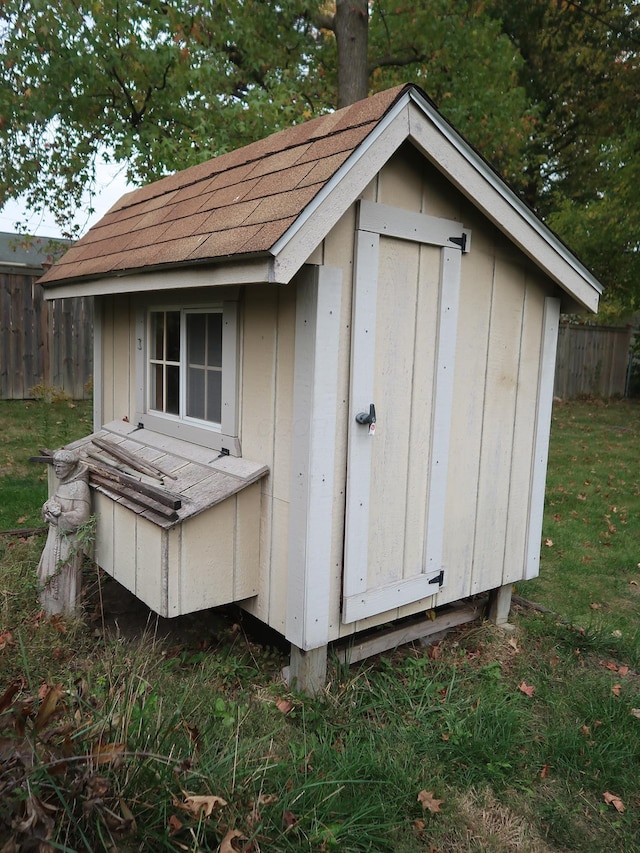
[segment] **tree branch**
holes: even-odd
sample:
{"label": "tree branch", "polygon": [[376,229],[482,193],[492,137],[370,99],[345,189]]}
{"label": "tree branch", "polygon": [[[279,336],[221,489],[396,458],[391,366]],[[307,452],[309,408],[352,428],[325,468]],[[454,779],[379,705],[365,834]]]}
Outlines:
{"label": "tree branch", "polygon": [[404,67],[417,62],[424,62],[427,58],[427,54],[414,53],[413,55],[404,57],[388,55],[380,58],[380,59],[373,63],[369,64],[368,69],[369,74],[373,73],[376,69],[386,67]]}

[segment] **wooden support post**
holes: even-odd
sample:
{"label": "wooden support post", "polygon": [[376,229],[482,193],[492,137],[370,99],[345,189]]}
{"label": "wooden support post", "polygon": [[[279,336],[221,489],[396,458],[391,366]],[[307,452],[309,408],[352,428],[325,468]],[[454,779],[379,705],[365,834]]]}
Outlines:
{"label": "wooden support post", "polygon": [[507,626],[511,603],[512,584],[507,584],[490,591],[489,595],[488,610],[488,619],[498,626]]}
{"label": "wooden support post", "polygon": [[311,696],[315,695],[323,689],[326,683],[327,661],[327,649],[326,645],[305,652],[292,643],[291,648],[288,682],[292,689]]}

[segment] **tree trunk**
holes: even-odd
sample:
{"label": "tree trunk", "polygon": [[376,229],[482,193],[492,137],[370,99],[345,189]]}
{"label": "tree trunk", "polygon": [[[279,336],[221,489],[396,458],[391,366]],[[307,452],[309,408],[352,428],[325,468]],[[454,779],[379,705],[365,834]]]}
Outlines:
{"label": "tree trunk", "polygon": [[367,60],[368,36],[368,0],[336,0],[335,30],[338,58],[338,108],[345,107],[368,96],[368,64]]}

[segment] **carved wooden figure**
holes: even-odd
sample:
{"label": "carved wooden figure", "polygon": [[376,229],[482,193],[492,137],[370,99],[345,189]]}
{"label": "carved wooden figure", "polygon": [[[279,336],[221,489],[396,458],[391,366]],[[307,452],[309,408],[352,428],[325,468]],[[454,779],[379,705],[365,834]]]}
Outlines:
{"label": "carved wooden figure", "polygon": [[58,482],[54,495],[45,502],[42,509],[42,516],[49,526],[48,537],[39,562],[38,571],[41,603],[48,615],[75,612],[81,594],[82,550],[78,543],[77,530],[90,519],[91,501],[88,468],[72,450],[58,450],[53,456],[53,466]]}

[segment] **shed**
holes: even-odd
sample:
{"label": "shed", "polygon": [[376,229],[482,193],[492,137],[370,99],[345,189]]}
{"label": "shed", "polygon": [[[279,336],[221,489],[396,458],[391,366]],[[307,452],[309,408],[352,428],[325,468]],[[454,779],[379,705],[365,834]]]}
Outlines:
{"label": "shed", "polygon": [[[125,196],[41,278],[48,297],[95,296],[95,432],[173,475],[164,485],[182,499],[173,519],[161,518],[97,486],[97,563],[161,615],[173,616],[235,601],[292,642],[291,673],[306,690],[323,681],[328,644],[351,639],[354,657],[424,632],[427,612],[449,625],[478,611],[461,605],[489,592],[493,618],[506,622],[512,583],[538,574],[559,311],[596,310],[601,288],[593,276],[452,127],[419,88],[406,84],[145,186]],[[380,628],[395,624],[390,638]]]}

